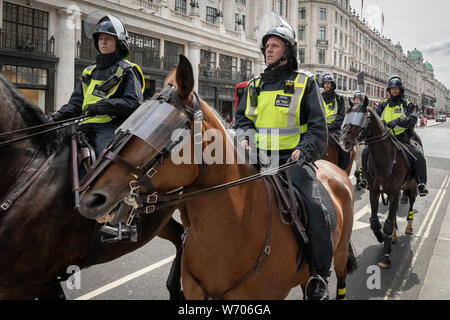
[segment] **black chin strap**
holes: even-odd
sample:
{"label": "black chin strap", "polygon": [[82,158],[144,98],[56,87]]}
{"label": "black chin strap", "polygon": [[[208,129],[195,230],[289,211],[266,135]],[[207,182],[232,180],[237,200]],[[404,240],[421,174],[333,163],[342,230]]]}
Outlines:
{"label": "black chin strap", "polygon": [[287,49],[284,54],[280,59],[273,63],[269,65],[266,64],[268,68],[272,69],[278,66],[285,60],[287,61]]}

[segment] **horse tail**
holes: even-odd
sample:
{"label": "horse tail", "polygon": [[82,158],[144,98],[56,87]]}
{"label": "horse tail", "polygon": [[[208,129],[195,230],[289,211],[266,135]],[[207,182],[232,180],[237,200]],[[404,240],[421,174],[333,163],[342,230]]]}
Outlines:
{"label": "horse tail", "polygon": [[357,268],[357,263],[353,247],[351,243],[349,243],[349,254],[347,262],[346,267],[347,274],[350,274],[354,272]]}

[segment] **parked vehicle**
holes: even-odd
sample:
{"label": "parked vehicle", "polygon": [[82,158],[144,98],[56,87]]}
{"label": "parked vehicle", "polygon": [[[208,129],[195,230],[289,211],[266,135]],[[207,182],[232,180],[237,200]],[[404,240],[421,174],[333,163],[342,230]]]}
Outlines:
{"label": "parked vehicle", "polygon": [[441,114],[437,116],[436,121],[437,122],[446,122],[447,120],[447,116],[445,114]]}

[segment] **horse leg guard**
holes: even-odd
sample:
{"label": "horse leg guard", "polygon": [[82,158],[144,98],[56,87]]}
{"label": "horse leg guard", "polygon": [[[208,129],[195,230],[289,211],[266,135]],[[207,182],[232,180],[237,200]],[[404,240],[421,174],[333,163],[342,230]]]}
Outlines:
{"label": "horse leg guard", "polygon": [[383,234],[384,232],[385,236],[390,237],[392,236],[394,229],[395,226],[393,221],[387,220],[386,220],[384,224],[383,230]]}
{"label": "horse leg guard", "polygon": [[337,287],[336,301],[337,300],[346,300],[346,287],[342,288]]}
{"label": "horse leg guard", "polygon": [[384,242],[383,253],[378,264],[379,267],[383,269],[389,269],[391,266],[390,253],[391,255],[391,248],[392,238],[388,236],[385,236]]}
{"label": "horse leg guard", "polygon": [[370,218],[370,227],[377,239],[379,243],[383,243],[384,242],[384,238],[382,233],[381,231],[382,227],[380,222],[378,218],[376,217],[374,218]]}
{"label": "horse leg guard", "polygon": [[407,220],[407,226],[405,230],[405,234],[409,235],[413,235],[413,227],[412,225],[414,217],[414,210],[410,211]]}

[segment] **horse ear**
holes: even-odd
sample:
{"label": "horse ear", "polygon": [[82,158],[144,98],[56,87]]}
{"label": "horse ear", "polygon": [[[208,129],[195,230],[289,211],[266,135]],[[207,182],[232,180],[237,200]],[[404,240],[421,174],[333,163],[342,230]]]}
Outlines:
{"label": "horse ear", "polygon": [[366,95],[364,101],[363,105],[363,109],[366,110],[367,110],[367,106],[369,105],[369,100],[367,96]]}
{"label": "horse ear", "polygon": [[349,102],[350,108],[349,110],[353,109],[354,105],[354,103],[351,98],[349,98]]}
{"label": "horse ear", "polygon": [[181,99],[186,99],[190,94],[193,90],[194,86],[194,77],[192,65],[189,61],[184,55],[180,55],[180,61],[177,68],[176,73],[176,78],[178,93]]}

